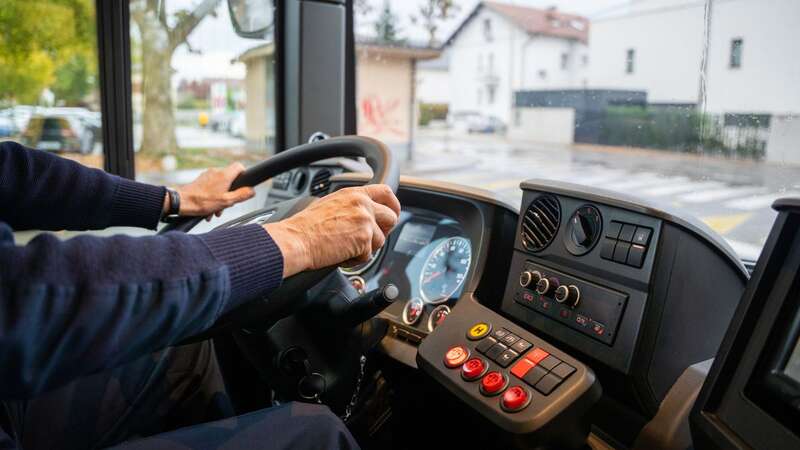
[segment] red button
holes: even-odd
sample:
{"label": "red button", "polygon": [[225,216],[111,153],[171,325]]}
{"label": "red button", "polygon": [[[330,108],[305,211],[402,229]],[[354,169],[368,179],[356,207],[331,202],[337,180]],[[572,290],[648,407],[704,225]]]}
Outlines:
{"label": "red button", "polygon": [[505,376],[501,373],[497,371],[492,371],[487,374],[481,381],[481,392],[486,395],[492,395],[496,394],[500,392],[505,388],[507,384],[507,380]]}
{"label": "red button", "polygon": [[520,360],[512,367],[511,372],[512,374],[521,379],[525,376],[526,373],[536,365],[531,361],[524,358]]}
{"label": "red button", "polygon": [[464,379],[469,381],[478,379],[486,372],[487,366],[484,361],[478,358],[474,358],[467,360],[462,367],[462,376]]}
{"label": "red button", "polygon": [[451,368],[455,368],[460,366],[468,359],[469,355],[469,350],[463,346],[459,345],[453,347],[449,349],[445,356],[444,362],[447,367]]}
{"label": "red button", "polygon": [[515,412],[524,408],[528,405],[530,398],[527,390],[519,386],[513,386],[506,390],[503,394],[501,402],[501,405],[503,409],[509,412]]}
{"label": "red button", "polygon": [[529,353],[524,357],[535,364],[537,364],[548,356],[549,356],[549,353],[540,348],[536,348]]}

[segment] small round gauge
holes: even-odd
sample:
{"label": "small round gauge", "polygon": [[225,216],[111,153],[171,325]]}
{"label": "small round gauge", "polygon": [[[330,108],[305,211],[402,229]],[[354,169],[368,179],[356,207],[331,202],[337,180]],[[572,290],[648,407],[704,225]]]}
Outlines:
{"label": "small round gauge", "polygon": [[408,325],[413,325],[419,320],[422,315],[424,308],[424,302],[419,298],[416,297],[409,300],[404,307],[402,314],[402,318],[404,323]]}
{"label": "small round gauge", "polygon": [[359,275],[369,269],[378,258],[382,249],[382,248],[372,253],[368,261],[350,267],[340,266],[339,271],[343,274],[347,276]]}
{"label": "small round gauge", "polygon": [[461,237],[452,237],[439,244],[427,258],[420,275],[420,292],[422,297],[427,303],[436,304],[446,301],[460,288],[465,279],[471,263],[471,245],[468,239]]}
{"label": "small round gauge", "polygon": [[442,324],[447,317],[451,311],[447,305],[438,305],[431,313],[428,318],[427,328],[431,333],[437,327]]}
{"label": "small round gauge", "polygon": [[586,254],[592,249],[599,239],[602,231],[602,217],[598,209],[591,205],[584,205],[577,209],[570,218],[569,220],[564,238],[564,243],[567,250],[574,255],[579,256]]}

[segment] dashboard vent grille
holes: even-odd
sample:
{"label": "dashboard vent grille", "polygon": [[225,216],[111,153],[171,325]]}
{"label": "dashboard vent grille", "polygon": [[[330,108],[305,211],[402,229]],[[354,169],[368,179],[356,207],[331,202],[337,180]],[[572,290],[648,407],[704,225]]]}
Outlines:
{"label": "dashboard vent grille", "polygon": [[561,215],[560,205],[557,199],[551,195],[539,195],[529,206],[524,215],[522,220],[521,231],[522,243],[529,250],[535,252],[541,251],[549,245],[555,237],[559,227]]}
{"label": "dashboard vent grille", "polygon": [[310,194],[313,196],[323,196],[327,194],[330,188],[331,182],[330,183],[331,172],[327,169],[321,169],[315,173],[311,181],[310,188]]}

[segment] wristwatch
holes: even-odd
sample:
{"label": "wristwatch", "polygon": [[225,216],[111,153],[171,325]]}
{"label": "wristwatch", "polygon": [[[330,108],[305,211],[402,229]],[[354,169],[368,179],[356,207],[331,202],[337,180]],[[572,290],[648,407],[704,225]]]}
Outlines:
{"label": "wristwatch", "polygon": [[166,222],[170,222],[179,216],[180,206],[180,195],[175,189],[166,188],[167,193],[169,197],[169,209],[166,214],[162,217],[162,221]]}

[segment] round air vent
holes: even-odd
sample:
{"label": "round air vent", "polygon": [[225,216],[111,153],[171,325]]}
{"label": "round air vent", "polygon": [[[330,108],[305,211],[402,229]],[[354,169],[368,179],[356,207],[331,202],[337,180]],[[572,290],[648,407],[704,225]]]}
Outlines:
{"label": "round air vent", "polygon": [[561,216],[560,204],[554,196],[546,194],[538,197],[532,202],[524,213],[521,228],[522,243],[529,250],[533,252],[537,252],[542,250],[548,246],[553,240],[558,230]]}

